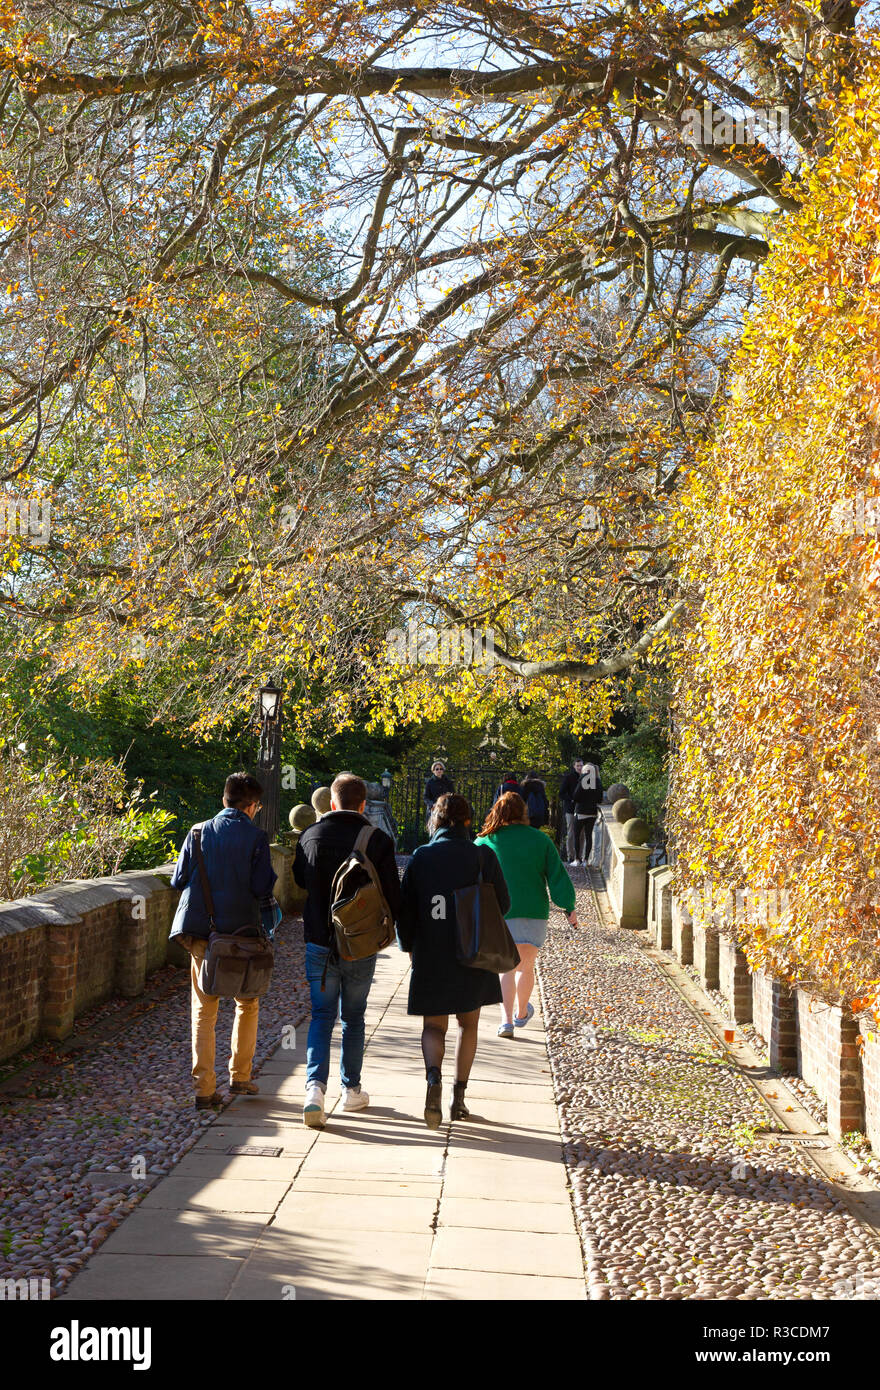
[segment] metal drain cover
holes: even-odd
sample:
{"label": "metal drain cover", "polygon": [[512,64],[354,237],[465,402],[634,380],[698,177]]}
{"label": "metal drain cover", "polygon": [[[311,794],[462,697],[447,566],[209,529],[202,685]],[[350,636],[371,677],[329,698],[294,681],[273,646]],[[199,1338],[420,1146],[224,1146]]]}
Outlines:
{"label": "metal drain cover", "polygon": [[763,1140],[771,1139],[796,1144],[801,1147],[815,1149],[827,1149],[830,1145],[827,1137],[812,1135],[802,1135],[787,1131],[759,1130],[756,1133],[756,1138]]}
{"label": "metal drain cover", "polygon": [[249,1145],[240,1145],[231,1147],[226,1151],[228,1155],[237,1156],[252,1156],[274,1158],[281,1156],[283,1149],[280,1147],[268,1147]]}

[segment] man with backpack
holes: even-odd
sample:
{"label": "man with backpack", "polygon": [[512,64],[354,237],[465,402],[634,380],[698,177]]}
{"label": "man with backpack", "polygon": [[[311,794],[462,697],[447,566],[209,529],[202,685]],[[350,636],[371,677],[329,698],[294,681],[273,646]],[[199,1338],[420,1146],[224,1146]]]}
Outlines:
{"label": "man with backpack", "polygon": [[[238,772],[225,779],[222,812],[188,832],[170,881],[173,888],[183,889],[169,937],[179,939],[192,957],[191,980],[192,1073],[197,1110],[224,1104],[224,1096],[216,1090],[215,1031],[220,995],[206,989],[204,963],[212,935],[227,938],[240,933],[257,945],[262,934],[262,909],[268,900],[277,876],[272,866],[267,833],[253,823],[261,807],[262,787],[254,777]],[[250,1079],[258,1032],[259,997],[236,990],[229,1070],[231,1094],[256,1095],[260,1088]]]}
{"label": "man with backpack", "polygon": [[359,1111],[369,1106],[369,1096],[360,1085],[365,1043],[365,1011],[378,951],[394,939],[394,924],[400,907],[400,886],[392,839],[365,819],[366,785],[361,778],[343,773],[331,785],[331,810],[299,837],[293,868],[295,882],[307,892],[303,915],[306,950],[306,973],[311,995],[311,1016],[307,1044],[307,1079],[303,1118],[309,1128],[325,1127],[325,1095],[328,1082],[332,1034],[337,1017],[342,1018],[341,1073],[344,1111]]}

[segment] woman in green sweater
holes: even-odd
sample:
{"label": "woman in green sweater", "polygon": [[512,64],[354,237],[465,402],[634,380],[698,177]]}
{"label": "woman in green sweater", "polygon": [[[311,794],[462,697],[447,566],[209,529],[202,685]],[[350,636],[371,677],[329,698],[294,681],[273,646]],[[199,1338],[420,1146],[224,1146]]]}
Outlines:
{"label": "woman in green sweater", "polygon": [[540,830],[531,827],[525,802],[517,793],[504,793],[493,806],[475,843],[489,845],[497,856],[510,892],[511,904],[505,918],[521,958],[518,970],[501,975],[502,1001],[502,1022],[498,1029],[499,1037],[514,1038],[514,1028],[524,1027],[535,1012],[530,998],[534,985],[534,975],[537,956],[546,939],[550,900],[565,912],[571,925],[577,926],[574,887],[552,840]]}

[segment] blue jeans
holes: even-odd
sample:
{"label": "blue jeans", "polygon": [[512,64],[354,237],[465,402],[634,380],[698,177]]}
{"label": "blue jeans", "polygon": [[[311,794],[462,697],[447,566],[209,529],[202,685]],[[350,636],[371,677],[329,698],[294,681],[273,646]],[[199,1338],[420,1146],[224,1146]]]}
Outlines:
{"label": "blue jeans", "polygon": [[312,1010],[307,1042],[307,1083],[319,1082],[325,1089],[328,1081],[332,1032],[338,1017],[342,1020],[341,1078],[344,1088],[355,1088],[360,1085],[365,1045],[365,1011],[376,962],[375,956],[358,961],[331,960],[327,968],[324,991],[320,985],[330,951],[312,943],[306,943],[306,976],[310,989]]}

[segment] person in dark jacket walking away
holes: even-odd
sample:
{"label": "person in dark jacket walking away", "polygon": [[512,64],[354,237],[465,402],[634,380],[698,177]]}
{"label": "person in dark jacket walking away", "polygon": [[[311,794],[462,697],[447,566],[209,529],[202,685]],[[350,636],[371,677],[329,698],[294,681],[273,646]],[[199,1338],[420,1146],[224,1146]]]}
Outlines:
{"label": "person in dark jacket walking away", "polygon": [[576,830],[573,797],[583,770],[583,760],[579,757],[573,761],[572,767],[561,780],[559,795],[565,833],[564,862],[572,864],[577,862]]}
{"label": "person in dark jacket walking away", "polygon": [[523,789],[513,773],[507,773],[496,791],[493,800],[493,805],[504,795],[511,792],[523,797]]}
{"label": "person in dark jacket walking away", "polygon": [[[252,822],[261,807],[262,787],[254,777],[241,773],[227,777],[223,797],[224,810],[200,827],[202,851],[218,933],[229,933],[250,926],[257,937],[261,930],[261,904],[268,899],[275,881],[267,833]],[[170,938],[179,938],[192,957],[191,972],[192,1073],[197,1110],[224,1103],[224,1097],[217,1091],[215,1065],[215,1028],[220,998],[206,994],[199,988],[199,974],[211,929],[193,844],[193,827],[187,834],[171,878],[171,886],[183,890],[171,929]],[[230,1090],[233,1094],[258,1094],[259,1087],[250,1079],[258,1032],[259,998],[236,999],[229,1066]]]}
{"label": "person in dark jacket walking away", "polygon": [[[301,834],[292,867],[296,883],[308,892],[302,915],[306,945],[306,974],[311,994],[311,1019],[308,1033],[306,1093],[303,1114],[304,1123],[311,1128],[325,1127],[325,1095],[328,1082],[332,1033],[338,1016],[342,1018],[341,1073],[344,1111],[359,1111],[369,1106],[369,1096],[361,1085],[365,1040],[365,1009],[376,966],[376,955],[350,962],[336,956],[334,931],[330,919],[333,877],[349,855],[363,827],[370,824],[365,816],[366,786],[361,778],[343,773],[331,785],[331,810]],[[395,919],[399,910],[400,886],[392,839],[382,830],[375,828],[365,850],[376,869],[388,908]]]}
{"label": "person in dark jacket walking away", "polygon": [[503,914],[509,909],[510,896],[498,861],[492,849],[475,847],[468,835],[473,813],[465,797],[447,794],[439,799],[433,811],[431,842],[415,850],[404,874],[397,931],[401,949],[411,954],[412,966],[407,1013],[423,1016],[422,1049],[426,1070],[427,1089],[424,1116],[428,1128],[437,1129],[442,1121],[442,1069],[450,1014],[457,1015],[458,1029],[451,1120],[468,1118],[464,1095],[477,1045],[481,1006],[501,1003],[501,988],[497,974],[460,965],[456,953],[455,890],[476,883],[481,867],[484,882],[493,884]]}
{"label": "person in dark jacket walking away", "polygon": [[598,770],[594,763],[586,762],[583,767],[581,775],[572,797],[575,822],[575,857],[573,862],[577,865],[579,858],[584,866],[588,866],[592,855],[593,832],[596,823],[598,808],[604,794]]}
{"label": "person in dark jacket walking away", "polygon": [[525,802],[528,815],[528,823],[534,828],[539,829],[549,823],[549,805],[547,797],[545,784],[535,772],[528,772],[522,784],[522,798]]}
{"label": "person in dark jacket walking away", "polygon": [[426,827],[430,835],[430,819],[435,804],[442,795],[454,793],[455,789],[452,781],[446,773],[445,766],[441,760],[437,760],[432,765],[431,771],[432,775],[427,781],[425,787],[424,799],[426,808]]}

